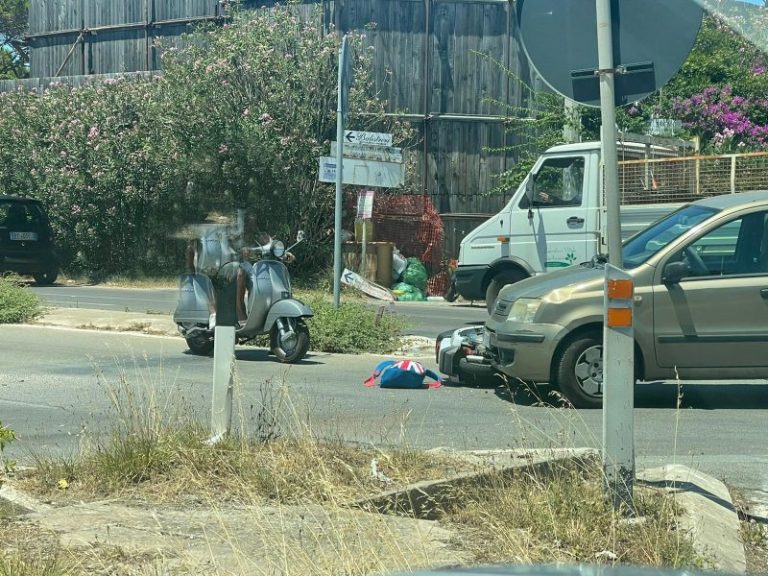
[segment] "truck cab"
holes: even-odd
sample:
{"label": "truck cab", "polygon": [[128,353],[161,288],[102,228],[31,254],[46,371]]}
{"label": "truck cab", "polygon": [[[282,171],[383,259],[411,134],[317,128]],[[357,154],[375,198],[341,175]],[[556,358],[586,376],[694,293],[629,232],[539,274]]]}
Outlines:
{"label": "truck cab", "polygon": [[[485,300],[489,311],[502,287],[526,278],[587,261],[605,248],[602,226],[604,222],[600,141],[554,146],[541,155],[502,210],[468,234],[461,243],[457,269],[455,273],[455,287],[458,294],[469,300]],[[642,205],[622,207],[622,237],[628,236],[677,206]],[[620,158],[635,160],[648,157],[649,151],[655,154],[674,155],[671,149],[624,141],[620,146]]]}

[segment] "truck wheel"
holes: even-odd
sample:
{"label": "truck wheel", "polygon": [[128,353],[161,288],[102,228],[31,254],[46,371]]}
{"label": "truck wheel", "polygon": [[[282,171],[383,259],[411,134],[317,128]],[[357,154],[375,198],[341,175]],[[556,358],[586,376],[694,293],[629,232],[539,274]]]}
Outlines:
{"label": "truck wheel", "polygon": [[443,298],[448,302],[455,302],[458,298],[458,294],[456,290],[455,279],[452,277],[450,281],[449,286]]}
{"label": "truck wheel", "polygon": [[555,383],[575,408],[598,408],[602,407],[603,391],[603,356],[602,335],[596,331],[589,331],[574,338],[564,346],[555,361],[553,372]]}
{"label": "truck wheel", "polygon": [[499,293],[504,286],[515,283],[527,277],[525,273],[520,270],[509,269],[498,272],[491,280],[486,291],[486,304],[489,316],[491,315],[493,310],[494,305]]}

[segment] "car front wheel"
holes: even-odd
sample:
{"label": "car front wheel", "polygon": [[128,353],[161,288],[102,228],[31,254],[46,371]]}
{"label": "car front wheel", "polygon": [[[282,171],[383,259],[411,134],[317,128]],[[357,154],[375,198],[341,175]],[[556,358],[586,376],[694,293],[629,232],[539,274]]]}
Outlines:
{"label": "car front wheel", "polygon": [[575,408],[598,408],[602,406],[603,394],[603,348],[601,334],[596,331],[578,335],[565,345],[559,353],[554,365],[554,382]]}

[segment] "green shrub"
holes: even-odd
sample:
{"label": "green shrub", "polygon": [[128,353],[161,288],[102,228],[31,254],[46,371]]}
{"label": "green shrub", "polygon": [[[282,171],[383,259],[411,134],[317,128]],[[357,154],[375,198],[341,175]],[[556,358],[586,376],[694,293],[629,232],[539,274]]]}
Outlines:
{"label": "green shrub", "polygon": [[0,324],[7,323],[21,323],[37,316],[42,312],[42,308],[39,298],[33,293],[23,286],[19,278],[15,276],[2,276],[0,279]]}
{"label": "green shrub", "polygon": [[[286,239],[302,227],[311,241],[302,246],[300,273],[316,271],[329,263],[334,249],[325,232],[334,225],[334,186],[317,183],[317,158],[325,152],[336,131],[336,66],[340,35],[326,33],[320,25],[320,8],[299,19],[292,3],[287,8],[238,12],[226,27],[202,26],[181,47],[161,46],[163,75],[148,78],[115,78],[75,89],[55,83],[41,91],[16,90],[0,94],[0,194],[25,194],[45,202],[57,240],[57,248],[65,270],[98,278],[117,273],[165,273],[181,269],[184,257],[184,243],[170,240],[185,225],[201,221],[211,209],[229,215],[235,208],[248,206],[253,222],[269,223],[267,233]],[[355,80],[349,94],[349,110],[364,115],[366,127],[396,134],[399,143],[406,142],[412,130],[410,124],[385,117],[385,102],[375,97],[370,51],[362,49],[362,36],[352,34]]]}
{"label": "green shrub", "polygon": [[329,302],[320,297],[314,296],[306,299],[306,303],[311,307],[315,315],[308,322],[310,333],[311,348],[317,351],[341,353],[373,353],[386,354],[396,349],[403,329],[405,325],[404,321],[393,314],[376,309],[362,303],[344,303],[337,309]]}

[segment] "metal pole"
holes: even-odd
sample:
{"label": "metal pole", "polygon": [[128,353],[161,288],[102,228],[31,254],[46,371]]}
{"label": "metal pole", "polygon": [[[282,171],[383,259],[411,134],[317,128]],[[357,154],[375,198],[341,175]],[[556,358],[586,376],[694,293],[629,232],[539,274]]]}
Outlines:
{"label": "metal pole", "polygon": [[581,138],[579,130],[579,126],[581,122],[581,116],[576,102],[565,97],[564,102],[564,110],[565,124],[563,130],[563,137],[566,143],[575,143],[580,142]]}
{"label": "metal pole", "polygon": [[363,278],[368,279],[367,274],[367,220],[363,218],[362,223],[362,248],[360,273]]}
{"label": "metal pole", "polygon": [[606,229],[609,263],[606,267],[606,287],[603,344],[603,457],[604,477],[608,496],[616,508],[623,504],[632,507],[634,470],[633,421],[634,395],[634,350],[632,328],[620,329],[610,326],[608,312],[610,297],[607,287],[610,279],[629,280],[628,276],[620,271],[623,267],[618,180],[617,136],[616,132],[613,45],[611,0],[596,0],[598,59],[602,124],[601,137],[606,209]]}
{"label": "metal pole", "polygon": [[609,262],[619,268],[623,267],[621,245],[620,212],[618,190],[618,168],[614,78],[613,42],[611,10],[611,0],[596,0],[599,80],[600,80],[602,158],[604,165],[604,181],[606,204],[606,230]]}
{"label": "metal pole", "polygon": [[342,198],[343,164],[345,85],[345,77],[347,42],[347,36],[343,36],[339,54],[338,77],[337,131],[336,178],[334,255],[334,280],[333,291],[334,305],[340,307],[340,281],[342,270],[341,242],[342,238]]}

